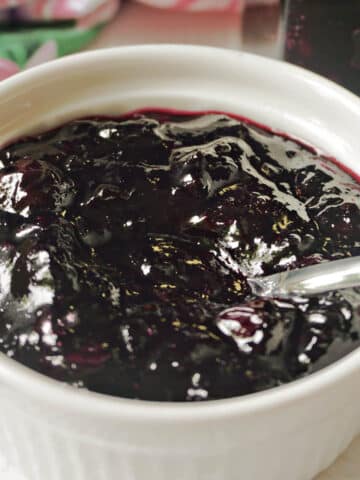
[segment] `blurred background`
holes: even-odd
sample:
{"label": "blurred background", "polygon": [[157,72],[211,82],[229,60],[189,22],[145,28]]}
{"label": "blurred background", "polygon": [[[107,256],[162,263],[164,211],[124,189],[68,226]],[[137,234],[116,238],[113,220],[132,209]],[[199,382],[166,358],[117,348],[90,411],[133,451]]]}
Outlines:
{"label": "blurred background", "polygon": [[0,79],[4,79],[18,71],[57,57],[78,51],[122,45],[149,43],[193,43],[242,50],[286,60],[313,70],[328,77],[360,95],[360,0],[129,0],[0,0]]}

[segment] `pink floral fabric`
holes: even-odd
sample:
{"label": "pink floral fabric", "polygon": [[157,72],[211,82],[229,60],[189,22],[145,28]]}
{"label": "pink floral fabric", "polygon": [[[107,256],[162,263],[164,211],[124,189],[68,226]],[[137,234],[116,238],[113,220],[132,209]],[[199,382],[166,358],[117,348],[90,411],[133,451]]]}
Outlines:
{"label": "pink floral fabric", "polygon": [[[113,9],[116,8],[119,2],[118,0],[49,0],[0,0],[0,10],[3,9],[16,6],[21,6],[25,16],[32,19],[72,19],[81,18],[93,12],[105,4],[111,4],[109,11],[113,13]],[[154,7],[161,8],[166,8],[174,10],[184,10],[197,11],[202,10],[225,11],[236,11],[242,8],[244,3],[275,3],[279,0],[135,0],[141,3]]]}
{"label": "pink floral fabric", "polygon": [[15,63],[7,59],[4,59],[0,58],[0,81],[5,79],[13,75],[19,71],[20,70],[19,66]]}
{"label": "pink floral fabric", "polygon": [[[113,18],[121,4],[121,0],[0,0],[0,80],[6,79],[19,71],[45,62],[81,49],[95,38],[102,26]],[[280,0],[132,0],[152,7],[169,9],[176,11],[199,11],[203,10],[237,12],[241,11],[246,3],[273,3]],[[22,27],[29,22],[37,22],[43,21],[50,22],[46,29],[32,27],[25,30]],[[59,20],[75,20],[74,27],[62,26],[55,22]],[[1,22],[19,26],[1,31]]]}
{"label": "pink floral fabric", "polygon": [[119,8],[120,0],[0,0],[0,12],[11,8],[12,12],[16,6],[16,16],[21,19],[26,20],[34,20],[38,21],[45,20],[83,20],[91,15],[92,19],[91,25],[95,25],[101,22],[105,22],[111,19]]}

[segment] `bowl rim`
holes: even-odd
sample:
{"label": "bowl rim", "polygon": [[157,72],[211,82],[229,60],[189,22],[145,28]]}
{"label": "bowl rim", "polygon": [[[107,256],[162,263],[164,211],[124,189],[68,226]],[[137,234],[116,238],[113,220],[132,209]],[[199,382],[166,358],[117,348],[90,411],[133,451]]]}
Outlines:
{"label": "bowl rim", "polygon": [[[63,410],[92,415],[98,414],[104,417],[124,417],[143,422],[155,420],[160,423],[168,423],[175,420],[194,423],[232,416],[240,416],[280,407],[303,400],[349,376],[360,369],[360,347],[336,362],[304,378],[267,390],[238,397],[200,402],[159,402],[122,398],[75,388],[39,373],[0,352],[0,382],[18,391],[23,391],[36,398],[58,406]],[[360,98],[339,85],[316,74],[285,62],[240,51],[204,46],[172,44],[153,44],[116,47],[76,54],[61,58],[19,73],[13,77],[0,82],[0,96],[9,89],[16,90],[25,82],[30,82],[55,71],[63,66],[81,66],[82,62],[96,61],[99,57],[109,57],[134,54],[167,53],[171,50],[173,55],[180,53],[196,54],[232,55],[235,61],[241,56],[243,61],[250,63],[261,63],[268,68],[276,67],[277,71],[300,76],[303,81],[318,88],[324,88],[340,96],[347,107],[360,114]]]}

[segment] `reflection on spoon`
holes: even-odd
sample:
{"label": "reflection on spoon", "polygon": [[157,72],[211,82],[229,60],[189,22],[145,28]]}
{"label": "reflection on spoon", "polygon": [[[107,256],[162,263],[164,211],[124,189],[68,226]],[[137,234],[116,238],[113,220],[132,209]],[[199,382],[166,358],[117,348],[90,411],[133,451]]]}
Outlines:
{"label": "reflection on spoon", "polygon": [[308,296],[326,292],[332,290],[337,290],[360,286],[360,256],[345,259],[326,262],[317,265],[284,272],[264,277],[253,278],[248,280],[253,293],[258,296],[265,297],[270,297],[289,298],[297,296]]}

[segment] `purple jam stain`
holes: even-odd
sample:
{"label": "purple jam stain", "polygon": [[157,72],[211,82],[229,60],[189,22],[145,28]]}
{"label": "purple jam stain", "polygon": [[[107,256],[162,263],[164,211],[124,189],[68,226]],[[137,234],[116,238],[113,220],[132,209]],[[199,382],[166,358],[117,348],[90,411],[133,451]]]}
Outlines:
{"label": "purple jam stain", "polygon": [[356,180],[328,159],[301,144],[248,121],[217,113],[190,114],[145,110],[116,119],[96,119],[73,121],[52,131],[14,143],[0,151],[0,350],[10,357],[54,379],[97,392],[123,397],[165,401],[190,401],[226,398],[260,391],[298,379],[332,363],[360,346],[360,289],[350,289],[289,301],[253,298],[246,278],[360,254],[360,187]]}

